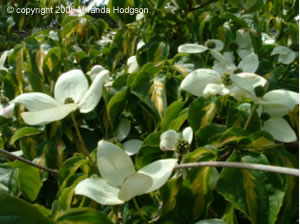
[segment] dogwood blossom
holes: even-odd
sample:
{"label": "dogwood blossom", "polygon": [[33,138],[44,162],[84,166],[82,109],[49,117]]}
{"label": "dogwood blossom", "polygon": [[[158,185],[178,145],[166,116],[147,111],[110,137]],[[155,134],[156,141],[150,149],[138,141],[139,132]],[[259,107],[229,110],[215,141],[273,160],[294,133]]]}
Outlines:
{"label": "dogwood blossom", "polygon": [[278,62],[284,64],[288,64],[292,63],[295,59],[296,57],[296,53],[290,49],[286,47],[282,46],[276,46],[271,53],[271,55],[279,55],[278,58]]}
{"label": "dogwood blossom", "polygon": [[255,74],[251,73],[227,74],[221,75],[215,71],[210,69],[197,69],[187,75],[181,83],[180,88],[196,96],[203,96],[205,97],[218,94],[223,95],[230,95],[237,99],[242,98],[247,92],[232,82],[231,77],[239,77],[243,80],[248,80],[251,86],[254,87],[265,84],[265,79]]}
{"label": "dogwood blossom", "polygon": [[259,112],[260,116],[263,121],[263,129],[267,131],[277,140],[281,142],[292,142],[297,140],[297,136],[289,124],[283,117],[284,116],[294,109],[294,108],[299,102],[299,94],[288,90],[272,90],[264,94],[264,89],[265,85],[262,85],[254,87],[246,80],[241,79],[238,77],[233,77],[232,80],[241,88],[248,92],[248,96],[255,104],[259,105],[257,111]]}
{"label": "dogwood blossom", "polygon": [[176,144],[178,140],[178,139],[182,139],[186,141],[189,144],[191,144],[193,139],[193,132],[191,127],[188,127],[183,130],[182,134],[179,133],[174,130],[168,130],[161,134],[160,139],[160,149],[164,151],[175,151],[176,149]]}
{"label": "dogwood blossom", "polygon": [[223,49],[224,45],[222,41],[215,39],[210,39],[205,42],[205,46],[202,45],[189,43],[181,45],[178,48],[178,52],[181,53],[187,53],[191,54],[196,53],[201,53],[206,51],[209,50],[221,51]]}
{"label": "dogwood blossom", "polygon": [[35,93],[25,93],[16,97],[13,102],[23,104],[30,112],[23,112],[21,115],[26,123],[32,125],[36,125],[45,124],[62,119],[75,110],[79,109],[81,113],[87,113],[93,110],[99,102],[102,95],[103,87],[105,80],[107,79],[108,71],[106,70],[101,71],[94,79],[92,85],[88,89],[88,82],[85,76],[81,70],[72,70],[61,75],[56,82],[54,90],[54,98],[43,93],[33,92]]}
{"label": "dogwood blossom", "polygon": [[128,154],[118,146],[103,140],[98,143],[97,160],[98,169],[102,177],[93,177],[85,179],[78,184],[75,189],[75,194],[85,196],[103,205],[114,205],[121,204],[135,197],[136,196],[152,192],[158,189],[167,182],[177,162],[177,159],[164,159],[156,161],[144,167],[138,171],[136,171],[132,162]]}

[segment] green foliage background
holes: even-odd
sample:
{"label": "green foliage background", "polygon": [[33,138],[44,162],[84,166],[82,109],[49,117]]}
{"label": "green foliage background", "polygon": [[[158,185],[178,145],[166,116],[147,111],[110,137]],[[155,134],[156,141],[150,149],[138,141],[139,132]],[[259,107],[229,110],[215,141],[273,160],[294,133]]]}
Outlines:
{"label": "green foliage background", "polygon": [[[91,157],[94,161],[98,140],[105,139],[120,145],[125,142],[115,138],[121,118],[130,120],[131,126],[127,139],[139,139],[143,141],[140,151],[132,157],[138,169],[156,160],[176,156],[169,152],[160,151],[160,135],[169,128],[179,132],[189,125],[193,128],[194,138],[190,150],[179,155],[183,163],[206,161],[225,161],[244,162],[298,168],[298,142],[286,144],[276,142],[271,135],[261,130],[261,122],[258,115],[253,117],[248,128],[244,131],[247,116],[237,108],[239,102],[228,96],[196,97],[178,89],[187,72],[182,64],[190,64],[193,70],[200,68],[211,68],[214,61],[209,53],[188,55],[177,53],[178,46],[187,43],[203,44],[209,39],[218,39],[224,42],[224,51],[236,51],[236,30],[249,30],[255,53],[259,56],[259,67],[256,73],[269,81],[268,90],[283,89],[299,92],[299,69],[298,58],[289,65],[280,64],[275,56],[269,55],[276,45],[262,42],[262,34],[273,36],[277,45],[286,46],[297,53],[299,47],[298,0],[121,0],[109,0],[108,7],[126,7],[149,8],[149,13],[136,22],[136,15],[121,14],[101,15],[87,14],[82,17],[70,16],[65,13],[28,16],[16,13],[7,14],[7,6],[23,8],[69,6],[70,2],[61,0],[39,1],[18,1],[4,0],[0,6],[0,52],[14,49],[5,64],[7,71],[0,70],[1,105],[7,103],[24,92],[42,92],[52,96],[55,83],[61,74],[75,68],[80,69],[86,74],[95,65],[101,65],[110,71],[113,86],[105,88],[102,99],[94,111],[87,114],[75,113],[76,120]],[[80,144],[70,117],[47,125],[31,127],[24,122],[19,114],[25,109],[17,105],[14,118],[8,119],[0,117],[0,148],[11,152],[21,151],[26,159],[46,167],[59,170],[59,174],[55,176],[18,161],[11,161],[7,158],[0,156],[0,223],[6,224],[19,223],[25,224],[44,223],[158,223],[196,223],[210,218],[206,223],[251,223],[256,224],[295,223],[298,217],[298,178],[289,176],[250,170],[206,167],[180,170],[159,191],[136,197],[142,211],[137,210],[132,200],[120,206],[109,206],[101,205],[86,197],[74,195],[74,189],[80,181],[98,172],[80,151]],[[298,106],[285,117],[298,136]],[[128,73],[127,59],[136,54],[139,69],[132,73]],[[146,44],[137,51],[137,44],[142,39]],[[71,2],[74,8],[80,6],[80,1]],[[56,37],[52,37],[51,31],[56,31]],[[101,42],[105,38],[112,41]]]}

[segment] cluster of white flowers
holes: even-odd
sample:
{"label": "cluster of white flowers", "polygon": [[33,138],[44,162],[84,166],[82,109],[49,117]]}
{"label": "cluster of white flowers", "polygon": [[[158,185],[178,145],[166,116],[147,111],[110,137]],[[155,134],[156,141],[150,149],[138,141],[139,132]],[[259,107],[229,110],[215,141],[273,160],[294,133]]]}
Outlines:
{"label": "cluster of white flowers", "polygon": [[[123,146],[125,150],[109,142],[102,140],[98,143],[97,160],[98,168],[102,178],[98,177],[93,177],[85,179],[76,186],[75,194],[83,195],[92,199],[101,204],[110,205],[121,204],[129,200],[138,195],[145,194],[159,189],[170,177],[177,162],[177,159],[164,159],[156,161],[148,165],[136,172],[130,156],[136,154],[141,147],[142,141],[136,139],[132,139],[125,142]],[[1,113],[0,116],[7,116],[12,114],[13,108],[15,103],[24,105],[29,111],[20,114],[26,123],[32,125],[40,125],[63,119],[70,113],[78,109],[82,113],[87,113],[93,110],[99,102],[102,95],[103,88],[108,78],[109,72],[99,65],[95,65],[88,74],[93,81],[89,89],[87,79],[81,70],[72,70],[61,75],[57,81],[54,90],[54,98],[43,93],[28,93],[22,94],[16,97],[8,108],[0,109]],[[127,119],[122,119],[115,135],[120,141],[126,138],[130,129],[130,123]],[[9,114],[6,112],[9,108]]]}
{"label": "cluster of white flowers", "polygon": [[[259,65],[259,61],[258,57],[254,52],[254,50],[249,32],[244,30],[238,30],[236,37],[236,42],[238,46],[237,52],[241,60],[237,67],[234,63],[235,59],[232,52],[224,52],[223,56],[219,51],[223,49],[223,43],[218,40],[211,40],[206,42],[205,46],[196,44],[187,44],[181,45],[178,49],[178,53],[201,53],[208,50],[215,59],[212,69],[198,69],[188,74],[181,83],[180,88],[196,96],[200,96],[207,97],[213,95],[230,95],[237,100],[245,98],[251,99],[255,104],[260,105],[257,110],[263,121],[263,129],[271,133],[274,139],[283,142],[289,142],[296,141],[296,135],[286,120],[282,119],[284,115],[293,110],[296,105],[299,104],[299,94],[291,91],[283,90],[273,90],[266,93],[259,97],[256,97],[255,90],[260,88],[266,89],[267,84],[267,80],[255,73]],[[293,62],[296,56],[294,52],[286,47],[278,46],[273,49],[271,55],[278,55],[278,63],[288,64]]]}

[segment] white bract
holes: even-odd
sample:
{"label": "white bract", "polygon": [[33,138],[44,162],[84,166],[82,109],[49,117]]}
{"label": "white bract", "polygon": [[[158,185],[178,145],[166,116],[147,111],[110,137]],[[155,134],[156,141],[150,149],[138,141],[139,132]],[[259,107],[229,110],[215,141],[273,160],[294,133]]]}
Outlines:
{"label": "white bract", "polygon": [[67,116],[70,113],[78,109],[79,109],[81,113],[87,113],[93,110],[99,102],[102,95],[103,87],[108,75],[108,71],[106,70],[101,71],[95,78],[89,89],[88,82],[85,76],[81,70],[72,70],[65,73],[60,76],[57,81],[54,90],[54,98],[43,93],[33,92],[35,93],[24,93],[15,98],[13,102],[23,104],[30,112],[23,112],[21,115],[24,120],[27,124],[34,125],[46,124],[51,122],[60,120]]}
{"label": "white bract", "polygon": [[252,43],[251,37],[249,31],[244,29],[241,29],[236,32],[236,42],[238,46],[237,52],[240,58],[243,58],[253,52],[254,52],[254,49]]}
{"label": "white bract", "polygon": [[116,138],[120,141],[124,140],[128,135],[130,131],[131,127],[131,124],[129,120],[127,119],[123,119],[123,117],[120,121],[120,122],[117,128],[113,134],[115,138]]}
{"label": "white bract", "polygon": [[211,51],[212,56],[217,60],[214,63],[213,70],[217,71],[220,75],[227,73],[233,74],[235,71],[240,70],[240,72],[244,72],[253,73],[258,69],[259,63],[258,56],[253,52],[243,57],[241,61],[239,63],[237,67],[234,62],[235,59],[232,52],[224,52],[224,54],[223,55],[216,51],[212,50]]}
{"label": "white bract", "polygon": [[131,139],[129,140],[125,142],[124,142],[123,146],[128,155],[131,156],[137,154],[141,148],[143,143],[144,142],[138,139]]}
{"label": "white bract", "polygon": [[75,189],[75,194],[85,196],[103,205],[114,205],[121,204],[135,197],[136,196],[152,192],[158,189],[165,184],[171,175],[174,168],[177,163],[177,159],[164,159],[156,161],[144,167],[138,171],[135,171],[134,165],[126,152],[119,147],[113,144],[103,140],[98,143],[97,160],[98,168],[102,178],[98,177],[88,178],[80,182]]}
{"label": "white bract", "polygon": [[[261,117],[263,121],[263,129],[270,133],[275,139],[281,142],[292,142],[298,140],[295,133],[288,123],[283,117],[284,116],[294,109],[294,108],[299,102],[299,95],[298,93],[286,90],[272,90],[268,92],[262,96],[257,96],[255,89],[251,85],[247,80],[241,80],[238,76],[231,79],[241,88],[248,92],[248,97],[252,99],[253,102],[259,106],[257,110]],[[265,88],[264,87],[263,82],[261,87]]]}
{"label": "white bract", "polygon": [[15,104],[13,103],[10,104],[4,107],[0,104],[0,117],[2,117],[7,118],[7,119],[12,117],[13,116],[14,108]]}
{"label": "white bract", "polygon": [[222,41],[215,39],[210,39],[205,42],[205,46],[197,44],[192,44],[190,43],[182,45],[178,47],[178,52],[181,53],[191,53],[189,54],[197,53],[201,53],[206,51],[209,50],[221,51],[223,49],[224,45]]}
{"label": "white bract", "polygon": [[[133,56],[129,57],[127,61],[128,69],[128,73],[133,73],[138,71],[139,69],[139,67],[136,56]],[[137,50],[141,49],[145,44],[141,39],[137,45]]]}
{"label": "white bract", "polygon": [[186,141],[189,144],[191,144],[193,139],[193,132],[191,127],[188,127],[183,130],[182,134],[178,133],[174,130],[168,130],[161,134],[160,139],[160,149],[164,151],[175,151],[176,149],[176,144],[178,140],[178,139],[182,139]]}
{"label": "white bract", "polygon": [[289,64],[293,62],[295,60],[296,56],[295,52],[288,48],[283,46],[276,46],[271,53],[271,55],[279,55],[278,58],[278,62],[284,64]]}

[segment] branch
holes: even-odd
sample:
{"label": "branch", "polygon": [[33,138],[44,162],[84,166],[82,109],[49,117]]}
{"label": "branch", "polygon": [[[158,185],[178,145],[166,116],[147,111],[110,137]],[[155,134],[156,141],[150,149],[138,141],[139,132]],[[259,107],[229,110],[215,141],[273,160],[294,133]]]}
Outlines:
{"label": "branch", "polygon": [[276,166],[257,164],[248,163],[232,162],[223,162],[217,161],[215,162],[205,162],[189,163],[177,165],[174,169],[194,168],[197,167],[227,167],[231,168],[250,169],[263,171],[270,172],[284,174],[295,176],[299,176],[299,171],[298,169],[290,168]]}
{"label": "branch", "polygon": [[0,153],[3,153],[7,158],[11,159],[15,159],[20,161],[29,165],[45,171],[55,175],[55,176],[58,175],[59,171],[57,170],[48,168],[34,163],[28,160],[21,157],[15,155],[5,150],[1,149],[0,148]]}

